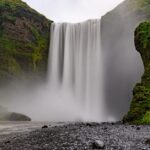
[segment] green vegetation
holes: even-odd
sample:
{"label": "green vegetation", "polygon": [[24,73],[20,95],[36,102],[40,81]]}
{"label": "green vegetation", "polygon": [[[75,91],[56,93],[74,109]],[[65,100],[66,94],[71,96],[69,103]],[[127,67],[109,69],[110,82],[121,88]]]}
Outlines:
{"label": "green vegetation", "polygon": [[[150,96],[149,92],[150,90],[150,21],[149,23],[150,17],[150,0],[126,0],[118,6],[113,10],[102,17],[102,47],[107,50],[108,49],[112,47],[116,50],[115,53],[118,50],[125,51],[127,50],[125,45],[133,46],[132,40],[132,36],[136,25],[140,24],[138,28],[136,29],[135,34],[135,43],[137,51],[140,53],[142,58],[145,70],[145,72],[143,76],[142,77],[141,83],[138,83],[135,87],[133,91],[133,98],[129,112],[124,118],[123,121],[127,123],[149,124],[150,124],[149,118]],[[119,37],[115,39],[114,38],[114,37]],[[109,68],[108,71],[109,73]]]}
{"label": "green vegetation", "polygon": [[143,7],[148,6],[150,3],[150,1],[148,0],[136,0],[136,4],[137,2],[138,6]]}
{"label": "green vegetation", "polygon": [[143,117],[142,122],[146,124],[150,124],[150,111],[147,111]]}
{"label": "green vegetation", "polygon": [[134,0],[136,4],[136,9],[142,14],[144,14],[148,19],[150,16],[150,1],[148,0]]}
{"label": "green vegetation", "polygon": [[32,9],[29,7],[28,7],[26,3],[20,0],[0,0],[0,8],[4,8],[5,6],[5,9],[10,9],[14,11],[15,11],[17,7],[20,7],[30,9],[28,10],[33,11],[33,9]]}
{"label": "green vegetation", "polygon": [[128,113],[124,118],[124,121],[127,122],[137,124],[150,124],[150,22],[147,21],[140,24],[137,28],[135,32],[135,43],[136,49],[140,52],[144,65],[145,70],[141,83],[138,83],[135,87],[133,91],[133,99],[131,105],[130,111]]}
{"label": "green vegetation", "polygon": [[31,8],[25,3],[20,0],[0,0],[0,10],[1,14],[0,19],[0,63],[1,61],[0,70],[0,82],[12,80],[18,78],[22,78],[26,77],[28,80],[28,76],[29,78],[42,77],[43,73],[44,74],[46,75],[47,63],[48,52],[49,46],[49,31],[51,22]]}

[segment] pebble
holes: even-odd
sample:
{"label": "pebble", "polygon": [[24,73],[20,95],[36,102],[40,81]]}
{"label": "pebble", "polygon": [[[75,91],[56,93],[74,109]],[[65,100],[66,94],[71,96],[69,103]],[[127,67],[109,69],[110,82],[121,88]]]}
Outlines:
{"label": "pebble", "polygon": [[150,139],[147,139],[145,142],[145,144],[149,144],[150,146]]}
{"label": "pebble", "polygon": [[[44,129],[35,130],[35,131],[19,133],[19,135],[14,133],[9,135],[5,136],[0,135],[0,150],[20,150],[19,148],[21,148],[21,150],[56,150],[62,149],[67,150],[90,150],[94,149],[115,150],[150,150],[149,147],[150,147],[149,143],[150,135],[150,126],[137,126],[135,125],[135,130],[129,125],[120,124],[116,124],[112,125],[111,123],[96,124],[90,123],[91,124],[81,123],[75,123],[70,124],[64,123],[66,125],[58,126],[60,125],[53,127],[54,126],[49,127],[45,125],[43,127]],[[140,132],[136,129],[140,127]],[[49,128],[45,130],[44,131],[45,128]],[[10,145],[8,141],[12,142],[10,143]],[[89,125],[91,126],[93,127],[89,127]]]}
{"label": "pebble", "polygon": [[99,140],[97,140],[93,142],[93,144],[92,148],[95,149],[104,149],[105,145],[103,141]]}
{"label": "pebble", "polygon": [[7,144],[12,143],[10,141],[6,141],[5,144]]}

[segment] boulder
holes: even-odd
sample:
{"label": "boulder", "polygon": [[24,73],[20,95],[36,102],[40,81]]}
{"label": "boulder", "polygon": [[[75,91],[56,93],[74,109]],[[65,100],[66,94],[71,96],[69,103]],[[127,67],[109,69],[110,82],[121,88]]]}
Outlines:
{"label": "boulder", "polygon": [[0,120],[3,121],[31,121],[31,118],[23,114],[12,112],[5,112],[7,113],[0,114]]}
{"label": "boulder", "polygon": [[49,128],[47,127],[49,126],[45,125],[41,127],[43,128],[41,129],[44,129]]}

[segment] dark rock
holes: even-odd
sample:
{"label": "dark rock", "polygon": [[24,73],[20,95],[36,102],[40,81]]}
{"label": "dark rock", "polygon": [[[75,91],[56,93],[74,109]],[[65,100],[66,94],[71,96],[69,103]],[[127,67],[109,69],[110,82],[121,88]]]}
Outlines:
{"label": "dark rock", "polygon": [[112,121],[111,125],[115,125],[114,121],[113,123]]}
{"label": "dark rock", "polygon": [[10,144],[11,142],[10,141],[6,141],[5,144]]}
{"label": "dark rock", "polygon": [[92,127],[92,123],[86,123],[86,126],[91,127]]}
{"label": "dark rock", "polygon": [[99,125],[99,123],[93,122],[87,122],[85,125],[89,127],[95,127]]}
{"label": "dark rock", "polygon": [[107,130],[109,128],[105,127],[104,130]]}
{"label": "dark rock", "polygon": [[43,128],[41,129],[44,129],[49,128],[47,127],[49,126],[45,125],[41,127]]}
{"label": "dark rock", "polygon": [[13,113],[8,113],[6,116],[6,120],[11,121],[32,121],[30,120],[32,119],[27,116],[23,114],[12,112]]}
{"label": "dark rock", "polygon": [[138,127],[137,126],[136,130],[140,130],[142,128]]}
{"label": "dark rock", "polygon": [[94,149],[104,149],[105,145],[103,141],[97,140],[93,142],[92,147]]}
{"label": "dark rock", "polygon": [[150,144],[150,139],[147,139],[145,142],[145,144]]}
{"label": "dark rock", "polygon": [[0,120],[3,121],[31,121],[31,118],[23,114],[12,112],[7,112],[5,113],[1,113],[0,116]]}

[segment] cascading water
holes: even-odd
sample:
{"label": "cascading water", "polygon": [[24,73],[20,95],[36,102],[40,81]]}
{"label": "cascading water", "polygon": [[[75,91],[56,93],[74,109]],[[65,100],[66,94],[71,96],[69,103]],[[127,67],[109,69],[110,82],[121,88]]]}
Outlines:
{"label": "cascading water", "polygon": [[104,78],[102,76],[103,72],[103,63],[101,47],[101,20],[89,20],[82,23],[73,24],[65,23],[53,23],[51,26],[51,35],[49,55],[48,78],[47,84],[42,84],[34,89],[27,86],[24,87],[16,86],[17,89],[14,88],[10,90],[9,94],[7,94],[9,90],[6,91],[7,93],[0,94],[2,99],[5,99],[3,105],[8,107],[9,110],[26,114],[31,117],[35,121],[52,121],[56,122],[61,121],[97,121],[95,122],[109,121],[107,111],[108,113],[107,106],[105,106],[105,101],[103,97],[103,86],[104,88],[103,82]]}
{"label": "cascading water", "polygon": [[[47,84],[43,83],[33,88],[28,84],[20,83],[22,84],[15,83],[13,87],[8,88],[0,91],[1,105],[6,106],[10,111],[23,113],[28,115],[35,121],[94,121],[99,122],[116,121],[123,118],[122,117],[127,111],[129,101],[133,87],[141,76],[142,64],[140,56],[135,50],[134,48],[132,39],[134,39],[131,35],[119,36],[120,40],[116,41],[117,37],[108,34],[105,38],[107,30],[102,29],[101,20],[90,20],[85,22],[76,24],[62,23],[53,23],[51,26],[51,36],[49,55],[48,80]],[[112,42],[110,43],[106,41],[110,36],[116,40],[107,40]],[[101,46],[101,40],[103,43],[103,52]],[[130,44],[127,46],[125,41]],[[101,38],[101,34],[103,38]]]}
{"label": "cascading water", "polygon": [[70,120],[98,121],[105,121],[106,117],[104,113],[105,111],[105,107],[103,95],[102,69],[102,62],[101,39],[101,20],[89,20],[82,23],[73,24],[65,23],[53,23],[51,27],[51,37],[49,57],[49,71],[48,88],[50,92],[49,97],[52,95],[54,103],[57,101],[58,106],[56,106],[57,115],[63,116],[63,118]]}

